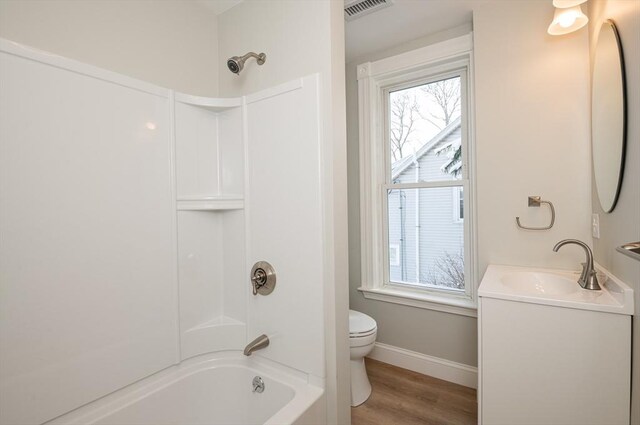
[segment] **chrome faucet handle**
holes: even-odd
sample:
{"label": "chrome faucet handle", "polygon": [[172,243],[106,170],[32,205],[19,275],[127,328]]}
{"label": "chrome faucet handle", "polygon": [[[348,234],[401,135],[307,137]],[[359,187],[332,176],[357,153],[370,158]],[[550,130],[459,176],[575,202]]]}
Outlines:
{"label": "chrome faucet handle", "polygon": [[250,277],[253,293],[254,296],[259,294],[262,295],[269,295],[274,290],[276,283],[276,274],[274,268],[267,261],[260,261],[255,263],[251,271]]}

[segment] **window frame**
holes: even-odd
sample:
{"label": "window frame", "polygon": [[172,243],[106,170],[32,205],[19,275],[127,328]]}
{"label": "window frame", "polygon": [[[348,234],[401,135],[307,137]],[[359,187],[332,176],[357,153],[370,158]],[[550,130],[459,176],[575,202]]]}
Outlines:
{"label": "window frame", "polygon": [[[442,42],[399,55],[359,65],[357,69],[359,96],[360,140],[360,197],[362,282],[359,289],[367,298],[476,317],[477,260],[476,253],[474,184],[475,158],[473,139],[473,76],[472,33],[464,36]],[[391,282],[389,278],[388,229],[387,213],[388,189],[428,188],[432,187],[462,187],[465,219],[459,221],[464,227],[465,291],[434,288]],[[461,113],[463,117],[461,125],[463,159],[461,179],[401,184],[391,182],[388,101],[390,92],[420,85],[459,75],[461,79]]]}
{"label": "window frame", "polygon": [[[464,222],[464,213],[461,218],[460,211],[460,203],[462,200],[463,206],[463,211],[465,210],[464,205],[464,187],[458,186],[453,188],[452,193],[452,215],[454,223],[460,224]],[[463,196],[461,197],[461,191]]]}

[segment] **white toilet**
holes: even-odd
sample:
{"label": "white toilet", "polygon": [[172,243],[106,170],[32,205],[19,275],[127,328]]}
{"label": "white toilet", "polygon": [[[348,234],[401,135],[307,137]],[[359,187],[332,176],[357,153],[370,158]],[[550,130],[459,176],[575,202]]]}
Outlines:
{"label": "white toilet", "polygon": [[377,334],[377,325],[374,319],[367,315],[357,311],[349,310],[349,330],[351,369],[351,405],[355,407],[365,402],[369,397],[371,393],[371,386],[367,374],[364,361],[364,357],[370,353],[373,349]]}

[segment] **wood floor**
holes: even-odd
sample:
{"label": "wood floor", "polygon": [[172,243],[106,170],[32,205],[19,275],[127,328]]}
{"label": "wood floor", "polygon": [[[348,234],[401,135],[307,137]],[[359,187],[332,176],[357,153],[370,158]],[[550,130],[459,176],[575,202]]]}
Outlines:
{"label": "wood floor", "polygon": [[367,372],[372,386],[372,393],[370,397],[364,404],[351,409],[352,425],[458,425],[477,424],[477,411],[476,390],[424,375],[367,358],[366,363]]}

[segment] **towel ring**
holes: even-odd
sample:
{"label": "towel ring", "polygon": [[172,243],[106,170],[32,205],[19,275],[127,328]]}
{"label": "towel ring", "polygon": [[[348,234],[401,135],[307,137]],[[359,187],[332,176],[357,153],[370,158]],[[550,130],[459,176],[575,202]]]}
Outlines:
{"label": "towel ring", "polygon": [[522,225],[520,221],[520,217],[516,217],[516,223],[518,228],[526,230],[547,230],[552,228],[555,222],[555,210],[553,204],[549,201],[543,201],[540,196],[528,196],[528,207],[540,207],[541,204],[546,204],[549,206],[551,213],[551,221],[549,225],[545,227],[530,227]]}

